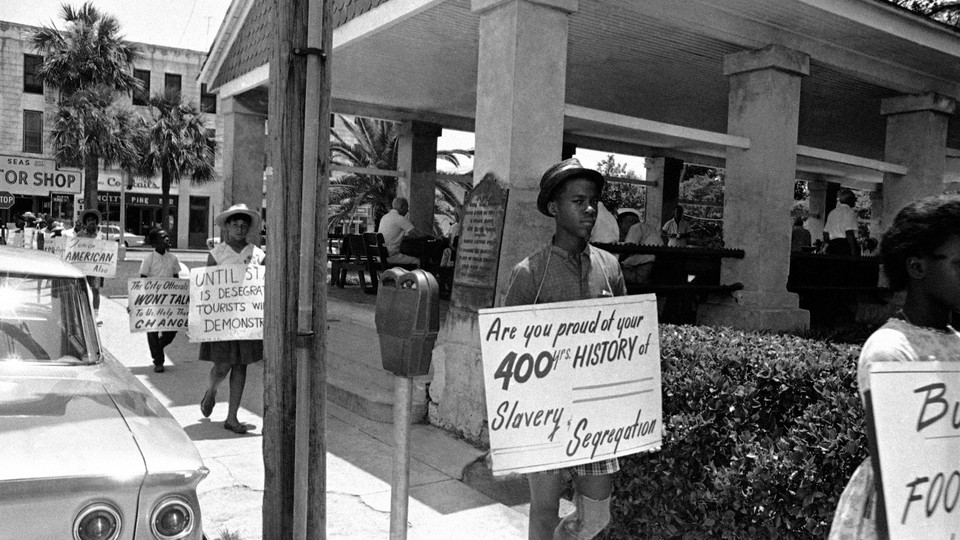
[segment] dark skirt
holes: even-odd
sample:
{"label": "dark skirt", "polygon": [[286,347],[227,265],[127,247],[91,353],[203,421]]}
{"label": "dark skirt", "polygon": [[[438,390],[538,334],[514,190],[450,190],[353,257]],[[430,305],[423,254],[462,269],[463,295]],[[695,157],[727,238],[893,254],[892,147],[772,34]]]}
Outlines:
{"label": "dark skirt", "polygon": [[263,357],[263,340],[235,340],[231,341],[201,342],[199,360],[236,365],[247,365],[261,361]]}

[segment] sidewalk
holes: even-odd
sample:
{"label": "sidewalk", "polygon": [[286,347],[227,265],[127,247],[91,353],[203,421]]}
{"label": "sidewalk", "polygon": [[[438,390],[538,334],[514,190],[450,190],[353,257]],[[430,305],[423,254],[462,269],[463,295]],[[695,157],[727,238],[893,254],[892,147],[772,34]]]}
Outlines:
{"label": "sidewalk", "polygon": [[[198,404],[206,385],[210,363],[198,361],[199,344],[189,343],[184,332],[167,348],[166,373],[153,373],[145,335],[129,333],[125,297],[104,297],[99,314],[104,323],[99,332],[105,347],[136,375],[172,413],[195,443],[211,473],[198,487],[204,530],[209,540],[218,540],[226,530],[245,540],[260,538],[264,473],[262,459],[263,363],[250,366],[239,418],[258,427],[247,435],[235,435],[222,428],[228,394],[227,382],[222,384],[211,419],[202,418]],[[440,429],[421,424],[411,426],[410,497],[408,519],[408,538],[509,539],[526,537],[526,507],[521,500],[506,507],[460,481],[469,465],[482,458],[483,452]],[[338,393],[331,390],[327,406],[326,442],[327,450],[327,538],[388,538],[393,435],[391,423],[374,421],[348,401],[337,405]],[[333,298],[329,300],[328,362],[331,372],[369,369],[372,362],[379,365],[379,351],[373,322],[374,296],[368,301],[354,302]],[[339,385],[357,385],[359,378],[343,376]],[[341,396],[361,393],[341,390]],[[355,399],[361,406],[369,400]]]}

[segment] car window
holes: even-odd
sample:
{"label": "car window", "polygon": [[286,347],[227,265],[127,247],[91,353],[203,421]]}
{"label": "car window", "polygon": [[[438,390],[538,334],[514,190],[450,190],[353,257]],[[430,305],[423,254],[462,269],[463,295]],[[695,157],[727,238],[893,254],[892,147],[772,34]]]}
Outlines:
{"label": "car window", "polygon": [[81,314],[90,309],[84,281],[77,278],[49,277],[8,273],[0,273],[0,362],[12,361],[35,362],[61,365],[91,363],[97,361],[91,353],[86,336],[91,334],[84,331],[84,319]]}

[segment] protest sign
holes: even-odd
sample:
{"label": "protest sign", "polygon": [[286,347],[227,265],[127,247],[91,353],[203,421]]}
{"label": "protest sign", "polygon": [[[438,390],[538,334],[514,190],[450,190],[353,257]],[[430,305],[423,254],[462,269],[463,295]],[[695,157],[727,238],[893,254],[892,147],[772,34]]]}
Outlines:
{"label": "protest sign", "polygon": [[117,264],[118,242],[85,237],[70,236],[65,238],[63,259],[77,267],[86,276],[115,277]]}
{"label": "protest sign", "polygon": [[479,310],[479,326],[493,470],[494,475],[530,472],[567,467],[660,448],[662,420],[661,376],[656,304],[655,295],[630,296]]}
{"label": "protest sign", "polygon": [[144,332],[178,331],[186,329],[188,324],[189,310],[189,280],[173,278],[130,278],[128,282],[128,305],[130,309],[129,324],[131,333]]}
{"label": "protest sign", "polygon": [[953,362],[915,362],[907,363],[879,362],[871,365],[869,377],[873,423],[881,475],[889,538],[949,538],[960,537],[960,450],[960,419],[957,414],[960,401],[960,364]]}
{"label": "protest sign", "polygon": [[218,266],[195,268],[190,270],[190,309],[188,333],[190,342],[201,342],[235,340],[259,340],[263,338],[264,265],[223,265]]}
{"label": "protest sign", "polygon": [[63,260],[64,257],[65,248],[66,242],[66,238],[61,236],[56,237],[52,237],[45,240],[43,250],[52,253]]}

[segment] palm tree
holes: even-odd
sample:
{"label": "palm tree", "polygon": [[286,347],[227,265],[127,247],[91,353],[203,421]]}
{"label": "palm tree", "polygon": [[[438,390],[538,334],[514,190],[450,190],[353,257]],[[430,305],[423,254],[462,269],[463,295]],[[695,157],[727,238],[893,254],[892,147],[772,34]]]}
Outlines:
{"label": "palm tree", "polygon": [[[114,157],[124,155],[124,148],[111,146],[119,140],[113,136],[97,139],[105,134],[122,132],[120,124],[111,124],[112,120],[121,121],[109,109],[117,92],[128,93],[139,87],[139,82],[132,74],[132,64],[140,55],[140,48],[122,39],[119,23],[117,19],[96,9],[89,1],[77,9],[65,4],[61,7],[61,15],[67,26],[63,31],[55,27],[43,27],[32,35],[33,46],[44,55],[44,61],[38,69],[38,77],[43,83],[60,90],[60,107],[72,110],[58,115],[57,122],[64,121],[63,129],[68,125],[78,130],[71,135],[61,130],[53,136],[54,152],[63,165],[83,167],[85,175],[85,204],[87,208],[97,208],[97,185],[100,160],[104,160],[105,167],[117,162]],[[89,120],[97,125],[89,128],[82,122]],[[60,148],[60,144],[74,144],[75,148]]]}
{"label": "palm tree", "polygon": [[[336,131],[332,131],[331,154],[334,165],[392,170],[396,170],[398,165],[399,124],[383,120],[356,117],[351,121],[340,115],[340,120],[356,142],[350,143]],[[359,207],[368,204],[372,207],[376,224],[390,209],[392,201],[397,195],[397,177],[354,173],[349,173],[331,181],[330,200],[335,206],[330,217],[330,227],[354,214]],[[452,215],[458,204],[462,204],[462,190],[469,188],[468,182],[438,174],[436,188],[438,202],[436,206],[438,211]],[[459,167],[459,156],[472,156],[472,150],[440,150],[437,158]]]}
{"label": "palm tree", "polygon": [[162,202],[161,223],[167,226],[169,213],[169,193],[172,182],[179,183],[183,176],[189,175],[194,183],[203,183],[215,179],[214,171],[216,148],[216,140],[209,135],[204,123],[204,115],[195,103],[183,103],[179,94],[156,95],[150,98],[151,116],[144,127],[145,133],[141,140],[139,174],[151,177],[159,172],[161,179]]}
{"label": "palm tree", "polygon": [[[58,163],[73,164],[84,167],[88,181],[91,167],[96,172],[99,168],[99,160],[119,164],[122,169],[131,172],[137,168],[139,157],[138,141],[142,133],[142,121],[128,109],[113,106],[113,91],[108,87],[96,86],[77,91],[62,99],[57,114],[51,134],[54,156]],[[85,208],[96,208],[96,190],[94,189],[94,201],[85,200]],[[96,187],[96,175],[92,186]]]}

